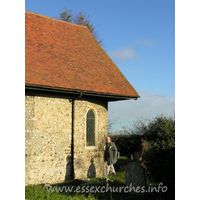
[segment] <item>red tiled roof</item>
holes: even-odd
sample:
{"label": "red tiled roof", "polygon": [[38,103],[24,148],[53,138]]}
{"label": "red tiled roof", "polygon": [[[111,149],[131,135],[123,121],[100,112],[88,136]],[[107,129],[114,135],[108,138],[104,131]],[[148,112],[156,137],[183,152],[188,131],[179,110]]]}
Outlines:
{"label": "red tiled roof", "polygon": [[60,88],[72,90],[78,90],[84,92],[93,92],[97,93],[132,97],[139,97],[138,93],[135,90],[116,66],[87,28],[86,26],[77,25],[27,11],[25,13],[25,85],[46,86],[52,88]]}

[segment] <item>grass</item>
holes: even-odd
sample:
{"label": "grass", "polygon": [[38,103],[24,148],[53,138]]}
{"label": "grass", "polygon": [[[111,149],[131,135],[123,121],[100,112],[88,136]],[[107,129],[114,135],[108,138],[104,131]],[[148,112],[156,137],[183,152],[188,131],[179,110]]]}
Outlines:
{"label": "grass", "polygon": [[76,189],[81,183],[85,183],[83,181],[79,180],[74,180],[72,181],[68,181],[63,183],[50,185],[52,189],[51,191],[49,186],[45,187],[45,185],[30,185],[25,187],[25,199],[32,200],[67,200],[65,199],[73,200],[71,199],[76,200],[80,199],[83,200],[88,199],[93,200],[97,199],[90,194],[84,195],[86,194],[71,192],[65,192],[65,188],[63,191],[57,191],[55,190],[59,188],[58,187],[62,188],[62,186],[69,186],[69,187],[73,185],[73,189]]}
{"label": "grass", "polygon": [[[98,192],[89,193],[89,190],[90,190],[92,186],[94,186],[94,190],[95,192],[95,187],[99,187],[100,188],[108,186],[112,188],[115,187],[115,189],[121,187],[125,187],[126,176],[125,171],[125,165],[126,165],[133,161],[125,158],[127,157],[120,157],[115,165],[116,175],[112,176],[110,175],[107,177],[111,180],[107,182],[101,178],[90,178],[90,182],[86,183],[83,181],[75,179],[76,180],[67,181],[62,183],[56,184],[51,185],[51,188],[55,187],[54,190],[48,192],[47,189],[51,190],[50,189],[50,187],[45,187],[45,185],[29,185],[25,187],[25,199],[30,200],[67,200],[79,200],[77,199],[86,200],[97,200],[95,199],[102,200],[120,200],[127,199],[125,200],[133,199],[133,197],[127,193],[124,193],[124,191],[119,192],[111,192],[110,190],[106,192],[102,192],[98,191]],[[71,192],[66,192],[64,188],[63,191],[55,191],[58,187],[62,188],[62,186],[66,186],[66,188],[73,186],[73,191]],[[84,190],[86,190],[82,193],[80,186],[82,184],[84,183],[86,184]],[[79,189],[79,192],[75,192],[76,189]],[[86,187],[89,188],[87,191]],[[137,200],[135,197],[134,199]]]}

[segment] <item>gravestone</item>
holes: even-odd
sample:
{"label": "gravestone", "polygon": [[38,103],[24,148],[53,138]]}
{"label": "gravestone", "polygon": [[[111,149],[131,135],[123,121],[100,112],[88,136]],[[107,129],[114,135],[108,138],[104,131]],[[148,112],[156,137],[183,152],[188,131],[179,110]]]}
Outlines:
{"label": "gravestone", "polygon": [[146,189],[146,184],[145,171],[143,167],[140,164],[136,162],[133,162],[125,166],[126,174],[126,186],[128,186],[129,190],[129,194],[131,194],[138,197],[142,197],[141,198],[145,197]]}
{"label": "gravestone", "polygon": [[134,153],[133,158],[133,162],[136,162],[140,164],[140,159],[139,161],[140,157],[140,152],[138,151]]}

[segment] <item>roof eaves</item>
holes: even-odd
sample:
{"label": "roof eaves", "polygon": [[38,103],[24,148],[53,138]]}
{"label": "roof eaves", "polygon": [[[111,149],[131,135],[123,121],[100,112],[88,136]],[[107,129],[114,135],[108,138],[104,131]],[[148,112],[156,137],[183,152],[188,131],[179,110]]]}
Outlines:
{"label": "roof eaves", "polygon": [[98,92],[81,90],[73,89],[61,88],[57,87],[53,87],[37,85],[25,84],[25,89],[37,90],[44,91],[54,92],[63,93],[78,94],[82,93],[82,95],[91,96],[95,96],[107,98],[119,100],[127,100],[132,99],[136,100],[141,97],[139,96],[128,96],[115,94],[107,93],[102,93]]}

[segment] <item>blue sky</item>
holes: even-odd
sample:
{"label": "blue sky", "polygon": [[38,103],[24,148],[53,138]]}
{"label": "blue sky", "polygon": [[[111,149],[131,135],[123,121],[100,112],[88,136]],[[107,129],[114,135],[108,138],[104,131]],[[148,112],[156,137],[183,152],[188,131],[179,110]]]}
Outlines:
{"label": "blue sky", "polygon": [[[54,1],[32,0],[25,0],[25,9],[52,17],[57,17],[60,10],[65,6],[77,12],[81,10],[85,9],[90,16],[91,21],[97,28],[104,42],[104,47],[110,56],[114,54],[113,60],[142,97],[136,101],[122,101],[114,103],[109,103],[109,111],[110,119],[115,119],[117,115],[121,118],[114,124],[116,129],[133,121],[141,117],[149,117],[154,116],[158,113],[173,113],[174,107],[174,31],[174,1],[168,0],[162,0],[156,1],[152,0],[110,1],[97,0],[89,1],[67,1],[58,0]],[[2,160],[6,160],[7,164],[1,170],[9,172],[13,170],[13,163],[20,163],[15,174],[15,178],[18,182],[17,187],[12,187],[12,193],[10,193],[10,187],[4,188],[4,192],[9,193],[9,197],[25,196],[24,187],[24,170],[25,160],[23,155],[25,154],[24,143],[24,123],[25,119],[24,110],[25,101],[24,96],[25,58],[24,1],[1,1],[1,26],[3,31],[1,31],[1,92],[2,96],[1,101],[1,115],[3,120],[1,124],[1,153],[6,150],[6,154],[2,154]],[[177,180],[182,180],[182,171],[188,169],[191,165],[182,162],[186,156],[192,160],[196,160],[196,154],[192,154],[187,149],[191,149],[195,152],[199,151],[198,145],[194,145],[194,140],[197,136],[199,131],[199,117],[196,117],[200,111],[199,96],[199,88],[200,82],[198,70],[200,63],[199,55],[200,37],[199,21],[200,17],[199,6],[199,0],[176,0],[176,114],[176,176]],[[179,181],[176,186],[176,197],[183,198],[187,196],[194,199],[198,194],[199,189],[197,184],[191,184],[182,192],[186,185]],[[188,180],[196,176],[196,171],[198,171],[198,165],[193,165],[194,170],[185,176]],[[15,149],[15,153],[20,156],[13,156],[13,149]],[[2,181],[9,183],[9,178]],[[117,60],[114,55],[120,55]],[[10,146],[4,141],[9,141]]]}
{"label": "blue sky", "polygon": [[117,121],[113,126],[113,130],[118,130],[123,126],[127,126],[129,123],[141,118],[145,118],[154,117],[159,114],[172,115],[175,109],[175,4],[174,0],[115,0],[60,0],[56,1],[50,0],[25,0],[25,10],[34,12],[51,17],[58,18],[61,10],[65,6],[75,14],[80,11],[85,10],[90,17],[90,21],[96,28],[103,42],[103,47],[108,54],[139,94],[142,97],[135,101],[122,101],[109,103],[109,120],[112,121],[118,117]]}

